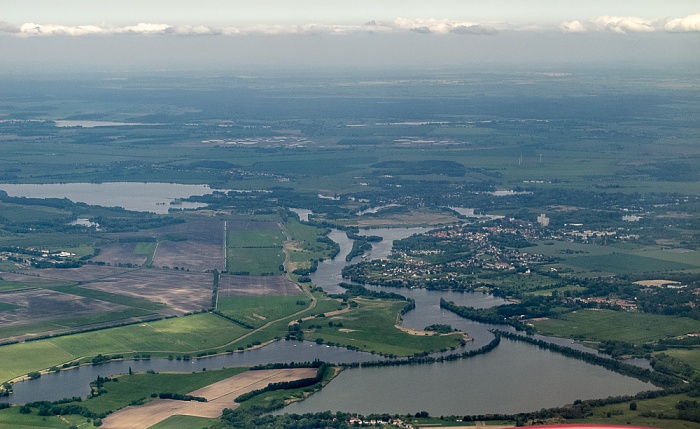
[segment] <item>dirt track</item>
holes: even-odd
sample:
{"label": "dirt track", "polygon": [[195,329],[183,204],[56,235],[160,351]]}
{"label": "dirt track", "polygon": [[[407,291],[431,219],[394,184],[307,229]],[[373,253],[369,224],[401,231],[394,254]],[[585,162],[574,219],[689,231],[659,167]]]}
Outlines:
{"label": "dirt track", "polygon": [[299,369],[288,369],[249,371],[221,381],[192,392],[189,395],[206,397],[208,402],[202,403],[159,399],[140,406],[127,407],[110,415],[103,420],[102,428],[109,429],[140,429],[147,428],[173,415],[186,415],[213,418],[220,416],[224,408],[234,409],[239,405],[232,401],[241,394],[266,387],[270,383],[281,382],[313,377],[317,374],[315,368],[301,368]]}

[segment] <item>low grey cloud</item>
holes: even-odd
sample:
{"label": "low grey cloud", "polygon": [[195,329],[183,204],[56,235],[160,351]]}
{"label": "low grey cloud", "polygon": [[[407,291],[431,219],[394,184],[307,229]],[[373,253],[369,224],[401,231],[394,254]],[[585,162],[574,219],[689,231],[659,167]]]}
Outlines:
{"label": "low grey cloud", "polygon": [[20,32],[20,28],[9,23],[4,21],[0,21],[0,33],[18,33]]}
{"label": "low grey cloud", "polygon": [[426,26],[421,26],[423,27],[417,27],[411,28],[408,30],[414,32],[418,33],[427,34],[432,33],[431,29],[430,28]]}
{"label": "low grey cloud", "polygon": [[459,25],[452,28],[451,33],[458,34],[481,35],[492,35],[498,33],[498,30],[495,28],[480,24],[474,24],[472,25]]}

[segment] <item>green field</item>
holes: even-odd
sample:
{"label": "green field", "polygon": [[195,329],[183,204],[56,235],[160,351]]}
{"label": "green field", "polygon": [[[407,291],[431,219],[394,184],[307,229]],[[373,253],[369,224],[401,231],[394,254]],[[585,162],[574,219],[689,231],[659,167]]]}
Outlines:
{"label": "green field", "polygon": [[244,322],[255,327],[259,327],[270,321],[282,318],[303,310],[308,307],[310,300],[305,296],[276,296],[262,297],[237,296],[233,297],[220,297],[217,306],[217,310],[223,314]]}
{"label": "green field", "polygon": [[697,266],[670,261],[624,253],[613,252],[612,254],[591,256],[583,256],[572,258],[567,258],[564,265],[571,265],[575,267],[583,268],[590,272],[599,273],[630,274],[641,274],[692,269]]}
{"label": "green field", "polygon": [[[35,409],[32,414],[19,414],[19,407],[14,407],[0,410],[0,429],[27,429],[48,428],[67,429],[72,425],[76,425],[85,424],[86,419],[79,416],[38,416]],[[82,426],[86,428],[91,426]]]}
{"label": "green field", "polygon": [[211,419],[193,416],[179,415],[174,415],[147,429],[208,429],[220,421],[219,419]]}
{"label": "green field", "polygon": [[151,242],[140,242],[136,244],[134,250],[134,254],[141,255],[146,255],[146,260],[144,263],[145,266],[148,266],[152,264],[154,253],[156,249],[157,243]]}
{"label": "green field", "polygon": [[662,352],[666,354],[677,358],[681,360],[689,365],[697,371],[700,371],[700,348],[692,348],[688,349],[680,348],[676,349],[670,348]]}
{"label": "green field", "polygon": [[223,346],[244,334],[246,330],[222,318],[212,314],[193,315],[90,332],[25,343],[7,345],[0,347],[0,361],[4,362],[0,370],[0,380],[8,380],[32,371],[57,365],[84,357],[94,356],[99,353],[103,354],[156,353],[194,353]]}
{"label": "green field", "polygon": [[[406,303],[401,301],[386,301],[361,299],[355,299],[359,306],[350,312],[330,317],[323,317],[303,322],[300,327],[305,333],[305,339],[313,341],[320,339],[325,343],[332,343],[336,345],[356,347],[364,351],[368,351],[390,355],[403,356],[408,356],[425,351],[435,351],[459,345],[462,338],[459,334],[446,336],[432,335],[411,335],[395,327],[398,315]],[[329,326],[329,322],[333,322],[334,326]]]}
{"label": "green field", "polygon": [[0,292],[10,291],[13,290],[22,289],[30,287],[29,285],[23,283],[11,281],[8,281],[0,280]]}
{"label": "green field", "polygon": [[291,240],[295,243],[294,249],[290,250],[290,262],[303,263],[311,260],[328,259],[334,249],[326,243],[318,241],[326,236],[326,229],[302,223],[295,219],[290,218],[285,224],[286,229],[290,235]]}
{"label": "green field", "polygon": [[104,386],[106,393],[82,402],[82,405],[99,414],[110,410],[114,411],[126,407],[133,401],[141,399],[150,402],[152,393],[168,392],[186,394],[211,384],[247,371],[247,368],[229,368],[221,370],[186,373],[160,373],[154,374],[144,373],[120,375],[117,382],[107,382]]}
{"label": "green field", "polygon": [[534,252],[549,256],[554,256],[562,260],[554,265],[572,268],[577,271],[599,274],[637,274],[684,270],[696,270],[700,267],[700,263],[697,257],[697,252],[671,252],[663,250],[655,246],[643,246],[632,243],[618,243],[607,246],[559,241],[539,242]]}
{"label": "green field", "polygon": [[19,306],[7,303],[1,302],[0,303],[0,312],[5,311],[21,308],[21,306]]}
{"label": "green field", "polygon": [[608,310],[582,310],[562,315],[557,319],[540,320],[532,322],[540,333],[559,337],[592,340],[619,340],[637,344],[700,331],[700,322],[690,318]]}
{"label": "green field", "polygon": [[[290,322],[300,319],[342,309],[344,306],[337,300],[328,298],[318,293],[313,293],[317,300],[317,305],[312,309],[307,309],[298,315],[285,317],[267,327],[263,330],[251,333],[249,336],[234,343],[235,348],[242,347],[247,348],[257,343],[265,343],[272,340],[285,338],[288,332],[288,326]],[[297,297],[296,299],[304,300],[308,302],[308,298],[304,297]]]}
{"label": "green field", "polygon": [[700,423],[696,423],[688,421],[683,421],[666,418],[650,417],[645,417],[644,414],[650,414],[670,416],[676,416],[678,411],[675,407],[679,401],[687,400],[696,401],[697,397],[690,397],[687,395],[670,395],[663,397],[635,401],[638,408],[634,411],[630,410],[630,402],[626,402],[598,407],[592,408],[592,416],[586,419],[574,420],[570,420],[565,423],[599,424],[667,429],[678,429],[682,428],[691,429],[700,429]]}
{"label": "green field", "polygon": [[254,276],[261,275],[276,275],[284,273],[280,268],[284,263],[285,259],[283,248],[286,238],[281,229],[274,223],[249,221],[237,225],[229,224],[227,235],[227,271],[233,273],[247,273]]}
{"label": "green field", "polygon": [[247,273],[253,276],[283,274],[279,267],[284,264],[285,257],[281,247],[279,248],[228,248],[227,270],[232,273]]}
{"label": "green field", "polygon": [[264,247],[281,247],[284,243],[285,239],[284,235],[280,229],[276,227],[275,228],[263,227],[255,228],[256,223],[252,223],[252,229],[241,229],[229,230],[227,236],[228,246],[233,248]]}
{"label": "green field", "polygon": [[53,221],[59,221],[65,219],[69,219],[73,214],[69,211],[43,206],[34,206],[30,207],[18,204],[4,203],[0,202],[0,216],[10,222],[15,223],[21,223]]}

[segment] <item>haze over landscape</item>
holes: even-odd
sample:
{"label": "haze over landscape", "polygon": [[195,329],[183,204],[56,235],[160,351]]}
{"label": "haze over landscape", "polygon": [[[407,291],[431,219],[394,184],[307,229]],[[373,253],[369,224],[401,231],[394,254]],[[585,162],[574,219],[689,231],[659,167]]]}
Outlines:
{"label": "haze over landscape", "polygon": [[490,2],[468,1],[392,1],[326,2],[314,0],[287,2],[278,0],[222,2],[210,0],[197,3],[164,1],[106,3],[74,0],[57,2],[8,0],[4,2],[0,24],[0,53],[4,59],[3,71],[80,70],[117,70],[187,68],[203,69],[245,68],[250,66],[352,68],[393,67],[478,67],[491,63],[529,63],[539,65],[564,62],[649,65],[696,64],[697,33],[700,29],[700,13],[694,1],[559,2],[550,0],[525,1],[503,0]]}
{"label": "haze over landscape", "polygon": [[121,0],[3,0],[0,10],[0,429],[150,428],[157,429],[424,427],[583,425],[700,429],[700,49],[700,7],[696,1],[433,0],[235,0]]}

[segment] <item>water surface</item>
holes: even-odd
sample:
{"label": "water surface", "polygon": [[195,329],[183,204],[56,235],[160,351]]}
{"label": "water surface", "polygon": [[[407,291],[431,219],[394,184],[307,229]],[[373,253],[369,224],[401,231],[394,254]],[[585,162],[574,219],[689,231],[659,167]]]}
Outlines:
{"label": "water surface", "polygon": [[128,210],[141,211],[163,214],[168,213],[169,208],[178,209],[192,209],[206,206],[206,204],[178,201],[191,196],[211,194],[214,190],[207,185],[199,185],[147,182],[104,182],[100,183],[68,183],[46,184],[0,184],[0,190],[7,192],[8,196],[34,198],[67,198],[72,201],[108,207],[121,207]]}

